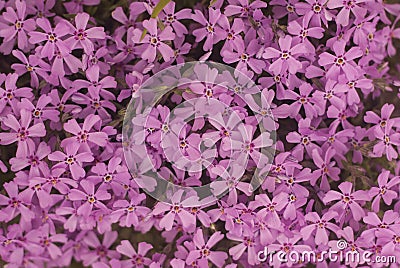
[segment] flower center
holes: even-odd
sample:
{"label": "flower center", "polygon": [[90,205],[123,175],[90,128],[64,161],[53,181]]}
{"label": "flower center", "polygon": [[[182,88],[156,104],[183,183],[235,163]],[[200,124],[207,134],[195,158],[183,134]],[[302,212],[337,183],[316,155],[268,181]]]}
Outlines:
{"label": "flower center", "polygon": [[67,157],[66,162],[67,164],[72,165],[74,162],[74,158],[72,156],[68,156],[70,157]]}
{"label": "flower center", "polygon": [[304,38],[308,36],[308,31],[306,30],[302,30],[300,34],[300,35]]}
{"label": "flower center", "polygon": [[106,182],[110,182],[113,178],[113,176],[109,174],[106,174],[104,177],[104,181]]}
{"label": "flower center", "polygon": [[289,57],[289,53],[287,52],[282,52],[281,57],[283,59],[287,59]]}
{"label": "flower center", "polygon": [[18,21],[15,22],[15,28],[18,30],[22,29],[23,25],[23,22],[22,22],[18,20]]}
{"label": "flower center", "polygon": [[24,141],[28,135],[29,134],[28,131],[25,130],[25,128],[21,128],[18,133],[17,136],[18,136],[20,140]]}
{"label": "flower center", "polygon": [[344,201],[342,202],[349,203],[350,203],[351,199],[352,198],[348,195],[343,195],[342,200]]}
{"label": "flower center", "polygon": [[48,39],[51,43],[52,42],[56,41],[56,35],[52,33],[48,35]]}
{"label": "flower center", "polygon": [[343,57],[338,57],[336,60],[336,64],[338,65],[342,65],[346,62],[345,61]]}
{"label": "flower center", "polygon": [[385,135],[384,136],[384,144],[387,145],[390,143],[390,139],[389,136]]}
{"label": "flower center", "polygon": [[169,130],[169,126],[166,124],[165,123],[162,127],[162,129],[164,132],[168,132]]}
{"label": "flower center", "polygon": [[173,207],[173,211],[176,213],[179,213],[180,211],[180,206],[177,205]]}
{"label": "flower center", "polygon": [[88,199],[87,199],[89,203],[93,204],[96,200],[94,196],[92,195],[88,196]]}
{"label": "flower center", "polygon": [[294,6],[293,6],[289,4],[288,4],[286,8],[289,13],[293,13],[295,9]]}
{"label": "flower center", "polygon": [[209,34],[210,33],[214,33],[214,27],[212,25],[208,24],[206,28]]}
{"label": "flower center", "polygon": [[380,194],[383,195],[386,193],[386,187],[381,187]]}
{"label": "flower center", "polygon": [[322,8],[321,7],[319,4],[314,4],[313,9],[314,12],[316,13],[320,13]]}
{"label": "flower center", "polygon": [[185,140],[182,140],[180,143],[180,147],[182,148],[186,148],[187,146],[187,144]]}
{"label": "flower center", "polygon": [[204,256],[208,256],[210,253],[210,251],[206,248],[204,248],[202,252],[203,257]]}
{"label": "flower center", "polygon": [[33,116],[37,118],[39,118],[41,115],[41,111],[37,109],[35,109],[33,113]]}
{"label": "flower center", "polygon": [[80,40],[84,40],[87,34],[85,33],[83,29],[80,29],[79,31],[75,33],[77,39]]}
{"label": "flower center", "polygon": [[150,42],[152,45],[156,45],[158,43],[158,39],[156,37],[152,37],[150,40]]}

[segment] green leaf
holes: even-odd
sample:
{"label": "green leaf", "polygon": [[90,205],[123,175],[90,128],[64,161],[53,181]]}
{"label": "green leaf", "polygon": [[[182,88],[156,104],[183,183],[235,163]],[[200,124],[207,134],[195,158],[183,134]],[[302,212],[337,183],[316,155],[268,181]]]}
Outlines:
{"label": "green leaf", "polygon": [[211,3],[210,1],[209,7],[211,7],[218,1],[216,0],[211,0]]}
{"label": "green leaf", "polygon": [[[153,11],[151,15],[151,18],[157,18],[159,14],[163,9],[171,0],[160,0],[156,6],[155,6]],[[141,36],[140,40],[143,40],[145,36],[147,33],[147,29],[144,29]]]}

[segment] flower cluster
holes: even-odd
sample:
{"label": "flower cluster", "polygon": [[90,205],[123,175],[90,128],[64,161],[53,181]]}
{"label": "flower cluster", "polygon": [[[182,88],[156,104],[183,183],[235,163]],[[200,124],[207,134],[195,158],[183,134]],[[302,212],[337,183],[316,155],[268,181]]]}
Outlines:
{"label": "flower cluster", "polygon": [[[266,247],[288,253],[311,250],[320,252],[332,247],[332,242],[342,239],[350,246],[342,251],[371,251],[375,256],[396,256],[395,268],[400,265],[400,113],[397,110],[400,65],[396,61],[400,38],[400,5],[380,0],[54,1],[54,0],[0,1],[0,263],[6,267],[72,267],[79,263],[91,267],[250,267],[263,265],[257,255]],[[148,111],[145,87],[160,72],[170,67],[196,61],[201,63],[183,73],[172,73],[153,92],[156,95],[168,89],[172,89]],[[199,195],[173,188],[210,185],[214,199],[198,204]],[[269,260],[272,267],[302,267],[304,263]],[[220,73],[207,60],[228,65],[233,71]],[[341,264],[351,266],[382,267],[384,264],[344,262]],[[136,113],[146,111],[146,117],[129,117],[133,107]],[[158,183],[149,171],[155,170],[166,184]],[[325,260],[318,267],[332,267],[336,265]],[[173,74],[182,83],[178,87],[171,82]],[[130,124],[129,140],[125,135],[126,120]],[[198,84],[188,78],[195,74]]]}

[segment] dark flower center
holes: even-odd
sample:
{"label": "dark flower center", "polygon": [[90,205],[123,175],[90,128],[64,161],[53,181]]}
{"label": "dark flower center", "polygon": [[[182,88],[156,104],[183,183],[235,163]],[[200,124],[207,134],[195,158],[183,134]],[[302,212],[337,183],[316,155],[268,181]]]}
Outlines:
{"label": "dark flower center", "polygon": [[322,8],[321,7],[319,4],[314,4],[313,9],[314,12],[316,13],[320,13]]}
{"label": "dark flower center", "polygon": [[92,195],[88,196],[88,199],[87,199],[89,203],[93,204],[93,202],[94,204],[96,200],[94,196]]}

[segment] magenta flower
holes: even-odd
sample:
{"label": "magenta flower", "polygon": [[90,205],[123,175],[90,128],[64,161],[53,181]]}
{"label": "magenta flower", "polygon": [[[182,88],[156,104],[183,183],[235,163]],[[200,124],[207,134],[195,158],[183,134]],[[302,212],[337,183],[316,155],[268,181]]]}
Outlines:
{"label": "magenta flower", "polygon": [[154,247],[150,244],[145,242],[142,242],[138,243],[138,247],[137,251],[133,248],[132,244],[127,240],[123,240],[119,246],[117,246],[117,251],[122,254],[130,258],[129,260],[122,261],[122,264],[125,265],[124,267],[132,266],[139,267],[149,266],[152,260],[147,257],[146,258],[147,253]]}
{"label": "magenta flower", "polygon": [[5,82],[5,88],[1,87],[0,88],[0,97],[1,95],[0,104],[0,111],[3,111],[6,105],[8,104],[13,110],[17,110],[16,104],[18,103],[18,99],[22,97],[28,98],[32,98],[33,97],[32,90],[31,88],[25,87],[17,88],[16,84],[18,77],[18,73],[13,73],[15,74],[8,74],[5,78],[3,77],[0,78],[0,82]]}
{"label": "magenta flower", "polygon": [[382,107],[381,110],[381,114],[380,116],[375,113],[376,112],[371,111],[367,111],[365,116],[364,117],[364,121],[375,125],[368,130],[369,134],[374,136],[375,134],[375,129],[381,127],[379,128],[385,129],[386,125],[390,122],[391,123],[393,122],[395,126],[399,125],[399,120],[397,119],[392,119],[390,118],[395,108],[392,104],[385,103]]}
{"label": "magenta flower", "polygon": [[302,20],[302,24],[301,24],[295,20],[290,22],[287,29],[290,34],[295,35],[296,35],[298,40],[300,40],[300,42],[304,43],[307,48],[308,51],[313,51],[315,50],[313,44],[307,38],[311,37],[319,39],[323,37],[324,35],[324,29],[320,27],[310,27],[310,22],[313,16],[310,12],[308,14],[304,16]]}
{"label": "magenta flower", "polygon": [[374,132],[375,136],[379,140],[377,144],[373,147],[373,154],[378,157],[380,157],[384,154],[386,154],[387,159],[390,161],[397,158],[398,157],[398,153],[397,152],[393,147],[393,145],[398,146],[400,145],[400,133],[395,132],[392,128],[394,124],[393,120],[389,122],[387,122],[383,130],[381,127],[375,128]]}
{"label": "magenta flower", "polygon": [[257,253],[258,237],[256,237],[256,233],[255,233],[250,230],[248,230],[249,235],[242,236],[238,236],[230,235],[230,233],[227,235],[230,240],[232,240],[240,242],[241,243],[234,246],[229,249],[229,253],[235,261],[239,260],[246,251],[247,251],[247,262],[251,265],[255,265],[260,263],[257,257]]}
{"label": "magenta flower", "polygon": [[125,227],[137,226],[139,223],[139,217],[144,217],[150,214],[151,210],[148,208],[140,205],[145,198],[145,194],[140,194],[133,197],[129,203],[127,200],[119,200],[115,202],[113,206],[116,210],[111,213],[111,217],[113,222],[119,222],[119,225]]}
{"label": "magenta flower", "polygon": [[313,90],[313,88],[310,84],[306,83],[303,83],[299,88],[300,94],[297,93],[293,91],[289,90],[284,93],[285,95],[285,99],[297,100],[289,106],[288,110],[290,111],[290,115],[294,117],[298,115],[299,115],[300,110],[302,106],[303,107],[305,112],[306,117],[311,119],[315,117],[317,117],[318,113],[316,106],[316,101],[313,96],[310,96]]}
{"label": "magenta flower", "polygon": [[171,26],[178,37],[181,37],[188,33],[186,26],[182,24],[179,20],[188,19],[192,18],[191,17],[192,13],[191,9],[185,8],[187,9],[182,9],[176,12],[175,11],[175,2],[169,2],[165,7],[162,14],[160,14],[160,18],[161,18],[165,25]]}
{"label": "magenta flower", "polygon": [[26,5],[25,1],[16,0],[15,4],[17,12],[10,6],[6,8],[6,12],[2,13],[2,17],[6,23],[1,23],[0,37],[3,37],[3,43],[1,47],[3,47],[7,44],[11,43],[9,51],[6,51],[6,55],[10,53],[16,40],[19,49],[24,50],[28,49],[28,41],[27,34],[35,29],[35,23],[33,19],[26,19]]}
{"label": "magenta flower", "polygon": [[32,120],[32,113],[24,109],[20,110],[21,116],[19,122],[14,115],[9,114],[2,122],[4,126],[10,128],[11,132],[9,133],[0,133],[0,144],[7,145],[18,141],[17,154],[26,155],[28,154],[28,142],[32,142],[32,139],[38,137],[42,137],[46,135],[45,127],[43,123],[39,123],[35,125],[31,126]]}
{"label": "magenta flower", "polygon": [[310,181],[311,185],[315,185],[316,181],[321,177],[321,181],[320,185],[321,189],[326,190],[326,191],[330,189],[328,178],[338,181],[339,179],[340,169],[337,167],[335,167],[335,161],[331,161],[332,157],[336,154],[335,148],[329,147],[325,152],[321,152],[319,149],[315,149],[312,153],[312,158],[314,162],[318,169],[313,172],[319,175],[315,177]]}
{"label": "magenta flower", "polygon": [[186,210],[182,207],[191,202],[191,198],[182,199],[183,190],[178,190],[172,197],[173,205],[169,205],[160,202],[156,204],[155,208],[153,210],[153,215],[158,215],[164,212],[168,211],[166,215],[161,219],[159,224],[161,228],[165,228],[166,231],[171,230],[175,220],[179,220],[185,229],[189,228],[195,221],[195,216]]}
{"label": "magenta flower", "polygon": [[131,27],[133,26],[137,26],[136,20],[138,16],[146,11],[146,10],[145,6],[143,2],[132,2],[129,6],[129,19],[126,15],[122,7],[116,7],[116,8],[111,14],[113,19],[114,19],[124,25],[117,28],[116,31],[117,34],[124,33]]}
{"label": "magenta flower", "polygon": [[376,233],[381,229],[385,229],[387,228],[391,229],[398,224],[399,215],[398,213],[393,211],[394,210],[389,210],[384,213],[382,220],[381,220],[376,213],[372,212],[368,212],[367,214],[368,215],[363,218],[363,221],[372,227],[375,227],[364,231],[362,234],[362,237],[367,239],[372,237],[372,238],[376,237]]}
{"label": "magenta flower", "polygon": [[331,21],[334,16],[333,15],[330,11],[328,11],[324,0],[306,0],[306,4],[305,2],[299,2],[295,4],[296,13],[300,15],[304,15],[304,17],[311,17],[311,23],[319,27],[321,26],[321,22],[326,26],[328,25],[328,21]]}
{"label": "magenta flower", "polygon": [[101,163],[96,164],[91,170],[94,174],[87,177],[87,179],[91,181],[97,185],[97,184],[101,183],[98,189],[107,190],[111,189],[115,195],[120,196],[125,193],[124,185],[129,185],[129,181],[130,177],[128,170],[125,166],[121,165],[121,158],[117,157],[112,157],[109,161],[108,165]]}
{"label": "magenta flower", "polygon": [[229,1],[229,5],[225,8],[225,15],[230,16],[240,14],[241,17],[245,17],[252,16],[254,11],[258,9],[265,8],[267,7],[267,3],[258,0],[254,1],[242,0],[232,0],[234,1]]}
{"label": "magenta flower", "polygon": [[93,267],[104,267],[105,263],[107,263],[108,259],[119,258],[120,254],[115,250],[110,249],[112,245],[116,240],[119,234],[115,231],[111,231],[105,232],[101,243],[99,239],[96,234],[91,230],[83,239],[83,243],[89,247],[88,251],[83,253],[82,256],[83,261],[83,265],[87,266],[91,265]]}
{"label": "magenta flower", "polygon": [[83,163],[93,161],[94,159],[91,152],[85,152],[77,153],[80,146],[76,143],[72,143],[72,144],[65,147],[65,153],[60,151],[56,151],[48,155],[48,160],[60,162],[53,167],[58,168],[62,168],[70,171],[73,179],[77,180],[85,176],[85,171],[82,166]]}
{"label": "magenta flower", "polygon": [[89,216],[91,213],[94,207],[101,209],[107,210],[107,207],[100,201],[108,200],[112,197],[107,191],[103,190],[99,190],[95,191],[95,185],[91,181],[85,180],[81,180],[80,184],[83,190],[83,191],[77,189],[73,189],[69,192],[68,196],[71,201],[83,201],[83,203],[77,210],[77,215]]}
{"label": "magenta flower", "polygon": [[226,16],[221,16],[219,20],[219,24],[224,31],[226,32],[225,42],[220,54],[223,56],[225,52],[225,51],[229,51],[239,45],[240,40],[243,40],[240,34],[244,31],[245,27],[242,19],[235,18],[231,26],[231,24]]}
{"label": "magenta flower", "polygon": [[15,172],[23,169],[28,166],[30,167],[29,172],[30,177],[34,176],[38,176],[42,173],[47,171],[48,167],[44,159],[51,151],[50,147],[44,142],[42,142],[36,146],[34,142],[28,142],[28,149],[27,154],[19,155],[18,153],[15,158],[11,158],[9,162],[10,162],[11,166],[11,170]]}
{"label": "magenta flower", "polygon": [[53,31],[50,23],[48,19],[44,18],[40,18],[36,20],[37,25],[45,32],[41,32],[33,31],[29,32],[30,37],[29,40],[30,43],[35,44],[40,43],[45,41],[46,42],[43,47],[41,51],[41,57],[47,57],[50,61],[54,57],[56,49],[62,54],[66,54],[70,52],[70,50],[67,45],[61,38],[68,34],[68,26],[64,23],[58,23]]}
{"label": "magenta flower", "polygon": [[266,165],[267,161],[267,156],[258,150],[262,148],[273,145],[273,141],[270,137],[270,133],[266,132],[262,132],[258,137],[254,138],[255,127],[248,125],[241,124],[237,127],[241,135],[236,139],[232,139],[230,144],[223,144],[225,151],[233,150],[234,154],[233,158],[241,164],[243,163],[247,163],[249,155],[258,167],[262,167]]}
{"label": "magenta flower", "polygon": [[358,202],[361,201],[366,201],[371,200],[369,196],[366,192],[361,190],[355,191],[352,190],[353,186],[352,182],[342,182],[339,186],[341,193],[333,190],[329,190],[323,198],[323,202],[326,204],[337,199],[339,201],[332,206],[331,205],[331,209],[339,213],[339,217],[343,217],[346,212],[350,210],[354,219],[354,220],[358,221],[365,216],[364,210]]}
{"label": "magenta flower", "polygon": [[333,0],[328,3],[327,2],[327,7],[331,9],[339,8],[340,7],[342,8],[336,16],[336,19],[335,19],[337,23],[342,25],[343,26],[347,26],[349,23],[350,11],[354,14],[356,18],[359,18],[365,16],[365,12],[366,12],[365,8],[361,7],[362,4],[367,1],[365,0],[358,0],[354,1],[350,0]]}
{"label": "magenta flower", "polygon": [[298,132],[290,132],[286,138],[289,143],[293,143],[298,144],[292,149],[292,153],[299,161],[303,160],[304,154],[304,150],[305,148],[308,156],[312,157],[312,152],[319,147],[315,142],[325,141],[326,137],[319,135],[316,131],[312,129],[311,122],[310,118],[306,118],[304,119],[300,119],[298,123]]}
{"label": "magenta flower", "polygon": [[359,69],[353,60],[362,56],[363,54],[360,48],[356,47],[351,47],[346,53],[345,48],[346,43],[338,41],[333,44],[333,50],[335,55],[325,52],[320,55],[318,62],[321,66],[325,66],[327,70],[326,77],[335,80],[339,75],[339,74],[344,73],[348,79],[353,79],[357,78],[360,70]]}
{"label": "magenta flower", "polygon": [[308,53],[303,43],[295,44],[292,43],[292,38],[289,34],[284,37],[279,38],[279,50],[275,48],[271,47],[266,47],[263,54],[263,58],[268,59],[275,59],[271,64],[268,69],[271,72],[276,75],[286,72],[288,69],[291,74],[295,74],[297,72],[302,69],[302,63],[296,58],[301,54]]}
{"label": "magenta flower", "polygon": [[[148,31],[145,37],[140,43],[145,43],[139,48],[141,51],[141,57],[149,62],[153,62],[156,58],[157,51],[159,51],[163,57],[164,61],[169,61],[174,55],[174,51],[171,47],[164,43],[164,41],[172,40],[176,37],[171,26],[167,26],[161,31],[158,30],[157,23],[157,19],[151,19],[149,20],[143,21],[143,25]],[[134,33],[134,39],[140,37],[139,33],[140,31]]]}
{"label": "magenta flower", "polygon": [[65,41],[72,50],[75,49],[83,48],[86,54],[91,54],[94,50],[94,45],[93,40],[100,39],[104,39],[106,35],[103,27],[94,27],[87,29],[87,25],[90,17],[88,13],[78,13],[75,18],[75,26],[68,22],[66,22],[69,29],[69,34],[74,35],[65,40]]}
{"label": "magenta flower", "polygon": [[64,130],[76,136],[67,138],[62,141],[61,146],[65,148],[69,147],[73,143],[78,144],[80,149],[87,152],[91,152],[90,145],[88,144],[95,144],[99,146],[105,146],[107,142],[108,136],[105,132],[96,131],[92,131],[96,124],[100,123],[101,125],[101,120],[99,116],[91,114],[87,117],[86,117],[82,126],[83,127],[79,126],[79,125],[75,119],[70,120],[64,124]]}
{"label": "magenta flower", "polygon": [[[289,257],[290,256],[290,252],[294,251],[300,254],[303,252],[308,251],[308,252],[312,250],[310,246],[306,244],[297,244],[300,240],[302,236],[300,234],[296,234],[292,237],[289,237],[285,236],[282,232],[277,238],[277,244],[272,244],[268,246],[268,249],[272,251],[277,252],[281,251],[284,252],[283,258],[287,259],[287,264],[290,268],[294,263]],[[278,258],[274,258],[273,261],[274,265],[279,266],[281,262],[282,261]]]}
{"label": "magenta flower", "polygon": [[8,196],[0,195],[0,205],[3,207],[0,211],[0,217],[1,221],[9,222],[19,215],[21,215],[22,222],[28,222],[32,220],[36,215],[28,208],[31,204],[27,202],[28,201],[23,199],[22,193],[20,193],[18,189],[18,185],[13,181],[10,182],[6,183],[5,182],[3,186]]}
{"label": "magenta flower", "polygon": [[35,105],[28,100],[29,99],[23,98],[21,101],[18,105],[21,109],[21,110],[24,109],[31,112],[33,117],[33,120],[35,124],[43,123],[44,121],[49,120],[54,122],[58,122],[60,118],[59,119],[60,112],[54,107],[48,107],[52,100],[51,96],[43,95],[38,98],[36,105]]}
{"label": "magenta flower", "polygon": [[380,208],[380,203],[381,199],[383,199],[386,205],[391,205],[392,201],[398,196],[396,192],[396,191],[390,189],[400,183],[400,177],[396,176],[392,178],[389,180],[390,171],[386,170],[383,170],[381,174],[378,177],[378,186],[380,187],[373,187],[369,190],[369,194],[371,198],[375,197],[372,202],[372,209],[377,213],[379,212]]}
{"label": "magenta flower", "polygon": [[225,50],[223,57],[224,62],[231,63],[238,62],[236,68],[238,70],[246,72],[249,68],[255,72],[255,73],[260,74],[266,65],[264,61],[259,59],[255,58],[255,54],[260,50],[261,46],[259,45],[257,40],[251,40],[245,47],[245,42],[239,38],[234,47],[232,47],[233,51]]}
{"label": "magenta flower", "polygon": [[225,237],[221,232],[217,232],[213,233],[206,243],[204,239],[204,235],[202,230],[198,229],[194,235],[193,239],[196,249],[189,252],[186,260],[186,264],[190,265],[192,263],[196,260],[198,265],[203,266],[208,266],[208,260],[218,267],[222,267],[224,265],[225,261],[228,257],[227,253],[220,251],[211,251],[211,248],[217,243]]}
{"label": "magenta flower", "polygon": [[30,242],[38,245],[39,246],[34,248],[40,249],[36,252],[42,256],[49,254],[53,260],[62,256],[63,253],[57,244],[63,244],[67,242],[67,238],[66,234],[51,234],[49,229],[49,225],[45,223],[41,228],[32,230],[24,237]]}
{"label": "magenta flower", "polygon": [[13,50],[12,53],[16,58],[22,62],[22,64],[18,63],[11,64],[11,66],[15,71],[15,73],[21,76],[29,71],[31,78],[30,83],[31,87],[36,88],[39,86],[39,75],[42,79],[46,79],[50,70],[50,65],[48,64],[39,57],[35,55],[30,55],[27,58],[21,51],[17,50]]}
{"label": "magenta flower", "polygon": [[206,38],[203,47],[203,51],[209,51],[212,49],[213,45],[224,39],[225,36],[224,31],[219,25],[218,21],[222,15],[219,9],[210,8],[208,9],[209,19],[207,20],[204,15],[200,10],[195,10],[195,14],[192,15],[192,20],[196,21],[202,25],[200,29],[193,30],[193,34],[196,38],[197,44],[205,38]]}
{"label": "magenta flower", "polygon": [[310,224],[302,228],[301,232],[303,239],[308,240],[315,230],[314,240],[317,245],[321,245],[322,244],[326,245],[328,242],[329,232],[328,234],[328,229],[335,233],[341,229],[333,223],[329,222],[330,220],[334,218],[338,215],[336,211],[329,211],[321,217],[315,212],[311,212],[306,214],[305,218]]}
{"label": "magenta flower", "polygon": [[277,213],[282,210],[286,205],[288,201],[286,193],[280,193],[273,197],[271,201],[266,194],[257,195],[255,201],[255,207],[262,207],[260,211],[256,214],[264,218],[267,225],[270,228],[278,230],[282,230],[282,226],[280,218]]}

